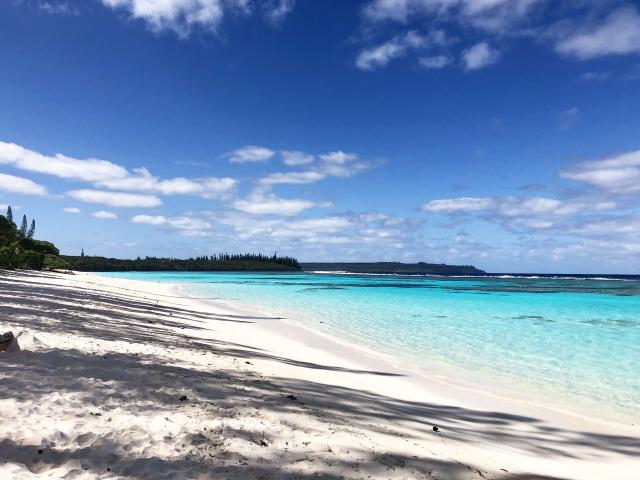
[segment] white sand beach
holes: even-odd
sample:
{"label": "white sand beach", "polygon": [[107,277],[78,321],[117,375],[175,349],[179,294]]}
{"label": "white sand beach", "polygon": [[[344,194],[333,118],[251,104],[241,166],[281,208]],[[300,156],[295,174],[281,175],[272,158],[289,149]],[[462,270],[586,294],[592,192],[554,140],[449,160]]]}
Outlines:
{"label": "white sand beach", "polygon": [[611,425],[417,377],[359,350],[317,335],[278,317],[211,299],[194,299],[178,286],[101,277],[80,272],[74,275],[20,271],[0,271],[0,332],[13,331],[21,351],[0,353],[0,479],[62,478],[229,479],[378,479],[637,479],[640,468],[640,433],[637,426]]}

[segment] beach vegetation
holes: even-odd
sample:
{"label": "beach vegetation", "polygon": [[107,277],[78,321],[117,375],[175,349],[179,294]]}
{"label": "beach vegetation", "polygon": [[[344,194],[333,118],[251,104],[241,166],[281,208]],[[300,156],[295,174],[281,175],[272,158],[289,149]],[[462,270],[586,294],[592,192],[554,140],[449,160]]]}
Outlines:
{"label": "beach vegetation", "polygon": [[204,255],[187,259],[152,257],[129,259],[120,259],[86,255],[83,248],[79,256],[61,256],[59,250],[53,243],[35,238],[36,220],[32,219],[30,228],[26,215],[24,215],[19,229],[13,221],[11,207],[7,208],[7,216],[0,215],[0,268],[13,269],[17,268],[59,270],[98,271],[297,271],[302,268],[295,258],[286,256],[255,254],[236,254],[222,253],[211,255]]}
{"label": "beach vegetation", "polygon": [[86,255],[82,256],[64,256],[63,258],[69,262],[74,270],[83,271],[296,271],[300,270],[300,264],[295,258],[284,256],[256,254],[235,254],[221,253],[184,259],[155,257],[150,257],[131,259],[120,259]]}
{"label": "beach vegetation", "polygon": [[55,269],[69,269],[69,264],[60,257],[58,248],[52,243],[47,241],[34,239],[36,223],[33,218],[29,229],[26,215],[23,216],[20,228],[14,223],[11,207],[9,205],[6,216],[0,215],[0,268],[11,269],[19,268],[32,269],[40,269],[44,268]]}

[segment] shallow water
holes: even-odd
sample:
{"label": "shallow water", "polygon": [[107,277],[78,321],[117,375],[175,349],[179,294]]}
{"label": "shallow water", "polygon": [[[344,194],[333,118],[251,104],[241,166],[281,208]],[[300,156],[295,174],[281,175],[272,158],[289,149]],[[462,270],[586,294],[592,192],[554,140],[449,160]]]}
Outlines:
{"label": "shallow water", "polygon": [[195,294],[259,306],[275,314],[283,315],[334,336],[374,350],[402,366],[431,375],[475,386],[491,384],[496,390],[520,398],[617,422],[633,423],[640,413],[640,280],[498,277],[462,278],[319,274],[134,272],[104,274],[124,278],[188,284]]}

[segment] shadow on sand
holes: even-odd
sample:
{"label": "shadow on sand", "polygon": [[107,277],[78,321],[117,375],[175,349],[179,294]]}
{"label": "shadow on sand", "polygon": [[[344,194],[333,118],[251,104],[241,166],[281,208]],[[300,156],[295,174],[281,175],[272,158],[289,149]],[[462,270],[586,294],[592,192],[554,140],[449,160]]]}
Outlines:
{"label": "shadow on sand", "polygon": [[[35,401],[53,392],[78,392],[87,410],[100,409],[107,416],[113,406],[135,414],[158,405],[168,409],[187,409],[188,405],[179,401],[176,392],[189,392],[189,405],[197,405],[215,417],[234,404],[268,413],[310,417],[324,424],[352,426],[366,432],[389,434],[387,424],[402,425],[400,436],[409,441],[433,435],[432,425],[439,425],[442,441],[509,447],[545,457],[590,458],[604,452],[636,457],[640,455],[640,439],[555,428],[534,418],[432,403],[404,401],[366,391],[291,378],[273,377],[265,378],[240,368],[212,369],[208,371],[169,364],[166,359],[142,354],[113,353],[94,355],[77,350],[44,349],[0,356],[0,399],[15,399],[20,402]],[[472,466],[430,455],[390,455],[363,448],[356,461],[338,455],[329,448],[312,453],[320,465],[311,474],[300,468],[293,473],[280,470],[270,461],[296,462],[290,451],[272,445],[230,461],[221,462],[224,448],[205,450],[199,445],[178,459],[168,460],[154,456],[132,458],[122,453],[124,446],[112,445],[106,440],[81,449],[50,448],[38,454],[39,445],[18,443],[0,434],[0,461],[22,464],[34,472],[43,472],[72,460],[85,461],[86,469],[98,475],[134,475],[141,478],[224,478],[293,479],[392,478],[402,478],[551,480],[559,478],[507,473],[489,474]],[[206,329],[210,321],[250,322],[255,320],[207,314],[178,306],[162,305],[123,293],[117,295],[85,290],[78,299],[78,289],[48,285],[38,280],[40,274],[0,272],[0,314],[2,319],[24,329],[77,334],[99,339],[153,344],[169,351],[176,346],[176,328],[181,329],[188,320],[190,330]],[[244,345],[194,338],[184,335],[179,348],[242,360],[265,359],[305,368],[384,376],[392,373],[355,370],[284,358]],[[102,462],[87,462],[90,448],[93,457],[98,449],[103,449]],[[333,473],[338,465],[354,473],[350,477]]]}

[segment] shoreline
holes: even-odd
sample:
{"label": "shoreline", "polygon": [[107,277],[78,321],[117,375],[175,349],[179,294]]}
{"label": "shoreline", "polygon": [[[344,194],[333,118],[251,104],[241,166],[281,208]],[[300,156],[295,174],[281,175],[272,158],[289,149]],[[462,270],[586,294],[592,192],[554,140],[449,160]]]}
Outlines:
{"label": "shoreline", "polygon": [[408,478],[525,480],[633,478],[640,466],[638,434],[562,415],[555,418],[513,402],[433,382],[425,384],[409,374],[348,345],[341,345],[255,308],[250,309],[218,299],[188,298],[180,294],[184,285],[121,279],[91,274],[62,275],[28,272],[0,273],[0,327],[10,326],[22,341],[22,353],[0,356],[0,406],[7,414],[5,433],[0,438],[0,474],[17,479],[72,474],[79,478],[317,478]]}
{"label": "shoreline", "polygon": [[[551,399],[540,396],[529,400],[525,398],[535,386],[522,383],[516,391],[507,389],[506,382],[492,381],[485,377],[472,381],[469,372],[461,368],[454,370],[451,366],[439,365],[440,369],[437,374],[431,374],[423,367],[410,368],[411,359],[408,355],[401,358],[393,357],[388,353],[376,352],[373,346],[363,344],[337,334],[317,329],[305,322],[295,318],[295,314],[280,313],[288,316],[276,319],[297,330],[294,340],[330,351],[342,359],[354,361],[368,369],[398,371],[421,387],[438,393],[454,402],[462,396],[474,395],[481,405],[486,407],[498,403],[502,408],[523,410],[553,422],[566,422],[567,418],[572,419],[570,425],[610,428],[632,435],[640,435],[640,425],[634,423],[634,417],[619,414],[615,417],[603,415],[601,411],[597,412],[587,410],[586,403],[574,410],[556,405],[551,407],[541,404],[545,400],[563,400],[562,405],[567,405],[569,401],[556,396]],[[189,299],[206,302],[210,300],[213,308],[222,304],[229,308],[271,316],[277,315],[267,307],[247,304],[239,300],[197,298],[191,284],[157,282],[169,286],[179,294],[187,294]],[[263,322],[256,326],[279,336],[278,327],[269,322]],[[614,414],[613,407],[608,407],[607,413]]]}
{"label": "shoreline", "polygon": [[[512,410],[542,418],[551,423],[558,423],[577,428],[586,428],[593,427],[609,429],[614,432],[640,436],[640,425],[602,417],[595,418],[585,411],[571,411],[557,406],[549,407],[541,404],[538,400],[526,400],[523,396],[527,393],[521,389],[515,395],[497,382],[492,382],[485,378],[475,382],[469,379],[470,373],[459,367],[451,377],[442,372],[431,375],[423,368],[409,368],[409,357],[393,358],[388,354],[374,351],[372,346],[356,343],[349,339],[316,329],[302,321],[296,320],[293,315],[270,321],[258,322],[255,327],[264,330],[277,337],[283,337],[295,343],[301,343],[312,348],[326,351],[340,360],[357,364],[363,369],[394,372],[404,377],[418,388],[432,392],[451,403],[458,403],[461,398],[475,397],[472,404],[461,402],[463,406]],[[215,308],[221,305],[238,311],[257,313],[268,316],[276,315],[266,307],[246,304],[238,300],[197,298],[189,295],[188,299],[197,301]],[[185,294],[190,295],[195,293],[190,284],[168,283],[161,283],[170,287],[178,295]],[[284,335],[278,321],[286,324],[289,329],[289,335]],[[284,354],[296,349],[294,345],[289,345]],[[625,417],[625,421],[632,421],[633,417]],[[462,372],[467,374],[464,378]],[[150,280],[146,282],[156,283]]]}

